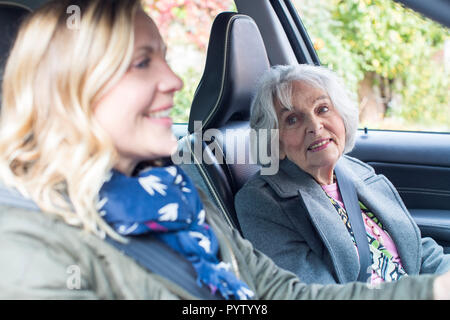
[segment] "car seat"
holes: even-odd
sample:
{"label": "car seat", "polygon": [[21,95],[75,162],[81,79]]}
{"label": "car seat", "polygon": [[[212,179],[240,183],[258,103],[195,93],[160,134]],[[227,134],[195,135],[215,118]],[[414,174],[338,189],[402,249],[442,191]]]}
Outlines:
{"label": "car seat", "polygon": [[192,176],[199,178],[195,182],[207,192],[222,212],[226,220],[231,227],[240,230],[234,207],[234,196],[247,180],[261,168],[250,160],[249,152],[249,127],[250,105],[259,78],[270,66],[263,40],[256,24],[250,16],[229,12],[220,13],[215,19],[211,31],[204,72],[194,96],[190,112],[188,128],[189,134],[185,139],[181,153],[188,152],[191,157],[187,159],[194,162],[195,172],[192,166],[182,166]]}

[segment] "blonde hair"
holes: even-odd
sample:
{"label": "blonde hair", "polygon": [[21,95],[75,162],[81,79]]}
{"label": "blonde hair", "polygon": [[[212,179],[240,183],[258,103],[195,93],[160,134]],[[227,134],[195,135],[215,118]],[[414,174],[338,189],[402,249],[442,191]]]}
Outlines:
{"label": "blonde hair", "polygon": [[[50,2],[28,17],[22,24],[6,65],[2,89],[3,97],[0,124],[0,179],[8,186],[16,188],[25,196],[32,199],[43,211],[58,215],[68,223],[103,237],[105,233],[115,238],[119,237],[100,216],[98,194],[116,159],[115,149],[108,135],[97,123],[93,115],[93,107],[102,95],[124,75],[130,65],[134,42],[134,23],[136,12],[142,8],[139,0],[62,0]],[[68,7],[76,5],[81,15],[78,25],[71,29],[68,24]]]}

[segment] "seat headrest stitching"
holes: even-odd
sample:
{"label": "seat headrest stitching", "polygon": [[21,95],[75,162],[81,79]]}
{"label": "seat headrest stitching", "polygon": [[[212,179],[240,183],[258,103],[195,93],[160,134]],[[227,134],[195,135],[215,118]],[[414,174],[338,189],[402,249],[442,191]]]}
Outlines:
{"label": "seat headrest stitching", "polygon": [[225,75],[227,68],[228,49],[229,43],[229,30],[231,27],[232,22],[238,18],[243,18],[248,19],[251,21],[247,16],[239,14],[236,14],[228,21],[226,30],[225,45],[225,51],[222,76],[220,90],[218,98],[214,106],[206,118],[203,125],[201,129],[203,130],[203,128],[207,126],[213,116],[217,111],[219,104],[220,100],[221,101],[224,89]]}
{"label": "seat headrest stitching", "polygon": [[233,16],[228,22],[227,24],[225,38],[225,49],[223,65],[222,76],[221,81],[220,90],[217,101],[206,118],[204,123],[202,127],[202,130],[208,123],[217,110],[219,103],[223,94],[224,84],[225,81],[226,63],[228,55],[229,30],[232,22],[235,18],[235,16]]}
{"label": "seat headrest stitching", "polygon": [[22,4],[17,3],[8,1],[0,1],[0,10],[2,6],[7,5],[13,7],[15,7],[27,10],[28,12],[32,12],[32,10],[28,7]]}

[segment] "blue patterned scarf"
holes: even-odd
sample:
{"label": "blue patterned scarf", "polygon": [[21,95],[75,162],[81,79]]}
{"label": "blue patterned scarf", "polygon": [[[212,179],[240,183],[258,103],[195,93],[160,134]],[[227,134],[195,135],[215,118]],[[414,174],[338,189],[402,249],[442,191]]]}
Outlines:
{"label": "blue patterned scarf", "polygon": [[218,240],[209,225],[205,223],[205,212],[199,196],[194,185],[186,174],[177,166],[151,168],[140,173],[135,177],[129,177],[113,169],[111,177],[102,187],[100,191],[100,199],[103,204],[101,211],[104,219],[121,235],[137,235],[147,233],[152,233],[191,262],[197,274],[197,282],[199,286],[208,285],[214,295],[217,290],[226,299],[249,299],[254,295],[245,283],[236,278],[234,274],[228,271],[230,265],[218,260]]}

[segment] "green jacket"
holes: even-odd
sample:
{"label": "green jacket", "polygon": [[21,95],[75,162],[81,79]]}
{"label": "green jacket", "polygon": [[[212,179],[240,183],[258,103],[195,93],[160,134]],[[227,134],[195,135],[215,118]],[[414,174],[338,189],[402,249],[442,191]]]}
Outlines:
{"label": "green jacket", "polygon": [[[2,205],[0,209],[0,299],[197,299],[172,282],[148,271],[139,265],[135,261],[101,239],[78,228],[70,226],[53,216],[26,209]],[[377,288],[371,288],[363,283],[353,283],[345,285],[305,285],[294,274],[279,268],[266,256],[253,248],[249,241],[242,238],[238,232],[229,228],[215,208],[202,196],[207,216],[207,220],[217,235],[220,245],[220,254],[223,261],[230,263],[235,274],[244,281],[255,293],[255,299],[431,299],[434,276],[408,277],[395,283],[384,284]]]}

